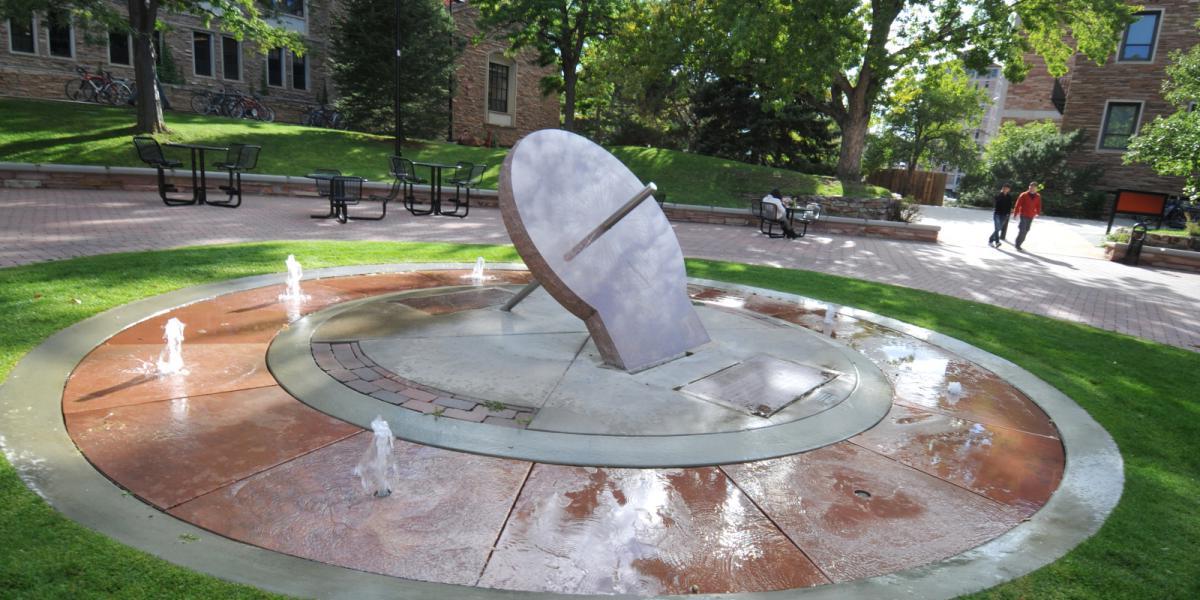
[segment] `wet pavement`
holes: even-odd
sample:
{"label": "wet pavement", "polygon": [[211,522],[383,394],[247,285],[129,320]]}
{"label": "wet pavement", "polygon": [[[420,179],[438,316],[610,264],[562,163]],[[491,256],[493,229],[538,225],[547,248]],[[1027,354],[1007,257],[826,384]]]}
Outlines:
{"label": "wet pavement", "polygon": [[[563,466],[481,456],[396,441],[392,496],[375,499],[361,488],[353,468],[370,444],[370,433],[306,407],[280,389],[262,362],[271,334],[304,314],[347,300],[417,288],[460,284],[463,271],[354,277],[303,282],[311,301],[290,307],[278,302],[279,286],[230,294],[170,311],[128,328],[97,348],[78,365],[62,396],[68,431],[91,464],[136,496],[216,534],[311,560],[409,579],[525,591],[652,594],[768,591],[813,586],[890,573],[953,556],[1002,534],[1042,507],[1058,485],[1066,458],[1053,423],[1021,392],[982,367],[912,337],[840,314],[827,323],[824,308],[692,286],[693,299],[722,310],[747,311],[786,330],[785,322],[805,327],[858,349],[885,373],[895,388],[893,410],[880,424],[850,439],[811,452],[749,463],[682,469],[625,469]],[[161,377],[147,370],[161,348],[161,325],[173,315],[185,320],[185,373]],[[426,307],[433,314],[495,300],[477,293]]]}

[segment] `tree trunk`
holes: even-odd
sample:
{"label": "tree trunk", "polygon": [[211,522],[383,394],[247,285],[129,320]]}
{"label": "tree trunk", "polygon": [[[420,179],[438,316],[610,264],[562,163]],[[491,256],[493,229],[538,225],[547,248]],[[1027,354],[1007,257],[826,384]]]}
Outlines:
{"label": "tree trunk", "polygon": [[564,61],[563,68],[564,94],[563,117],[563,129],[570,131],[574,131],[574,123],[577,75],[575,64],[567,65]]}
{"label": "tree trunk", "polygon": [[841,143],[837,168],[837,176],[840,180],[856,182],[861,180],[861,166],[869,125],[869,113],[858,110],[852,104],[847,114],[840,124],[841,134]]}
{"label": "tree trunk", "polygon": [[158,92],[156,68],[156,59],[153,41],[158,4],[158,0],[128,0],[129,18],[133,36],[135,81],[137,90],[136,102],[137,123],[135,133],[153,134],[167,131],[163,117],[161,102]]}

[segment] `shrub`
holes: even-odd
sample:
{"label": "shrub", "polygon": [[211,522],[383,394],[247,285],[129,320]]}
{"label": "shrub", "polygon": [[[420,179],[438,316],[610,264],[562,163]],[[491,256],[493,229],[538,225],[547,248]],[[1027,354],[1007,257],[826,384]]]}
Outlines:
{"label": "shrub", "polygon": [[1068,164],[1068,157],[1080,150],[1084,144],[1082,131],[1059,132],[1056,125],[1049,121],[1020,125],[1005,123],[985,151],[983,169],[964,179],[961,199],[964,203],[977,206],[989,206],[1002,183],[1012,182],[1014,195],[1024,191],[1030,181],[1036,181],[1042,186],[1043,212],[1049,215],[1096,218],[1103,213],[1104,193],[1091,190],[1092,184],[1102,175],[1102,169],[1096,165],[1077,168]]}

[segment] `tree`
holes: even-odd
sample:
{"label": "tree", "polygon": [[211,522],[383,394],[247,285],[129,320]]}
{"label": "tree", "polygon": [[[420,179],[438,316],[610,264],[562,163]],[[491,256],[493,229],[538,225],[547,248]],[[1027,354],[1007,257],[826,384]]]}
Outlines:
{"label": "tree", "polygon": [[722,48],[721,52],[736,64],[751,70],[770,98],[787,100],[802,92],[823,98],[820,109],[838,123],[842,136],[837,172],[840,178],[854,180],[861,176],[861,162],[871,115],[887,83],[904,69],[932,59],[960,56],[967,68],[981,70],[994,63],[1002,65],[1007,79],[1021,81],[1029,69],[1022,55],[1029,50],[1043,57],[1052,76],[1064,75],[1069,58],[1077,51],[1100,64],[1114,51],[1121,31],[1132,19],[1134,8],[1122,0],[868,0],[726,0],[702,4],[712,11],[707,45]]}
{"label": "tree", "polygon": [[992,197],[1003,183],[1012,183],[1015,190],[1022,190],[1033,180],[1042,186],[1044,210],[1049,214],[1091,217],[1097,217],[1102,209],[1103,196],[1091,193],[1093,183],[1101,176],[1102,170],[1097,164],[1075,169],[1069,165],[1068,158],[1081,150],[1084,144],[1082,131],[1060,132],[1057,125],[1050,120],[1020,125],[1010,122],[1004,123],[984,152],[984,169],[970,175],[964,181],[962,198],[966,203],[989,206]]}
{"label": "tree", "polygon": [[544,82],[544,89],[553,89],[560,86],[564,94],[563,105],[563,128],[572,131],[575,125],[576,90],[580,65],[588,44],[609,34],[622,11],[629,7],[633,0],[475,0],[472,4],[479,8],[481,14],[480,27],[486,30],[497,30],[505,32],[513,52],[529,47],[537,51],[540,64],[544,66],[557,63],[560,70],[560,81]]}
{"label": "tree", "polygon": [[[368,130],[385,131],[395,122],[394,37],[396,19],[394,3],[384,0],[343,0],[342,9],[334,19],[331,38],[332,75],[339,91],[339,107],[352,122]],[[403,74],[399,87],[402,115],[417,115],[421,117],[405,121],[405,136],[431,137],[444,127],[449,79],[464,42],[458,36],[452,19],[439,0],[405,0],[401,5],[401,51]]]}
{"label": "tree", "polygon": [[980,149],[973,138],[973,132],[978,125],[988,99],[986,93],[971,82],[961,64],[956,61],[933,66],[923,70],[909,69],[897,77],[887,100],[888,108],[882,116],[883,133],[877,137],[867,154],[876,156],[876,166],[890,166],[903,162],[908,170],[910,183],[917,167],[953,166],[969,172],[977,161]]}
{"label": "tree", "polygon": [[694,113],[698,124],[692,149],[701,154],[723,157],[750,163],[812,172],[831,169],[833,145],[833,136],[828,118],[816,112],[811,104],[799,101],[777,108],[767,107],[751,85],[728,77],[702,84],[694,96]]}
{"label": "tree", "polygon": [[1150,165],[1160,175],[1181,176],[1186,178],[1184,193],[1193,198],[1200,196],[1200,112],[1195,110],[1196,103],[1200,101],[1200,45],[1193,47],[1185,53],[1178,51],[1172,54],[1172,64],[1166,68],[1167,76],[1163,85],[1163,95],[1177,110],[1170,115],[1157,117],[1143,128],[1130,142],[1129,148],[1123,159],[1126,164],[1143,163]]}
{"label": "tree", "polygon": [[158,24],[158,9],[198,16],[208,25],[215,19],[219,19],[221,28],[240,40],[247,37],[265,48],[283,47],[302,55],[304,49],[300,35],[272,26],[264,20],[265,13],[257,0],[127,0],[125,12],[119,10],[120,4],[109,0],[0,0],[0,16],[14,16],[27,17],[34,12],[67,11],[93,36],[98,37],[109,31],[122,31],[131,34],[134,52],[133,58],[136,84],[137,124],[135,130],[139,133],[157,133],[166,131],[156,79],[156,58],[153,40]]}

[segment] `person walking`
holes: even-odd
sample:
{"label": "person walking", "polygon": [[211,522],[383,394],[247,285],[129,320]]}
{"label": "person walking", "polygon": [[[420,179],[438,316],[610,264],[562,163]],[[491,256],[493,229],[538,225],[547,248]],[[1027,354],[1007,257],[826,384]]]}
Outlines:
{"label": "person walking", "polygon": [[1015,246],[1018,251],[1022,251],[1022,245],[1025,240],[1034,218],[1041,214],[1042,208],[1041,196],[1038,192],[1039,187],[1037,182],[1030,182],[1028,189],[1017,198],[1013,211],[1013,215],[1019,218],[1018,229],[1018,235],[1015,241]]}
{"label": "person walking", "polygon": [[1005,239],[1005,236],[1010,214],[1013,207],[1013,199],[1011,193],[1011,184],[1004,182],[1000,192],[994,198],[994,212],[993,216],[994,230],[989,239],[988,244],[999,249],[1001,245],[1001,239]]}

